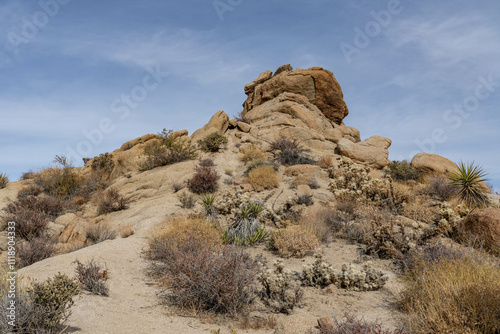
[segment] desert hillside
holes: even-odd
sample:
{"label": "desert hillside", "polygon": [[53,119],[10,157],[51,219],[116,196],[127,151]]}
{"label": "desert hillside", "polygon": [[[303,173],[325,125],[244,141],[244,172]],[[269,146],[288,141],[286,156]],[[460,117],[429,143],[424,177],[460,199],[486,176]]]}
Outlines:
{"label": "desert hillside", "polygon": [[343,98],[342,88],[331,71],[318,67],[297,70],[285,64],[274,71],[265,71],[243,88],[247,97],[240,114],[232,118],[222,110],[214,113],[205,126],[191,134],[181,129],[168,129],[128,141],[114,151],[86,160],[84,167],[74,167],[64,156],[57,156],[51,169],[27,171],[20,181],[6,182],[0,192],[1,225],[0,244],[3,282],[14,276],[17,287],[14,322],[8,323],[11,283],[1,283],[2,332],[43,333],[373,333],[378,326],[390,333],[498,333],[500,329],[500,196],[489,193],[481,166],[473,163],[458,164],[435,154],[419,153],[410,161],[389,161],[391,139],[376,135],[363,140],[359,131],[348,123],[350,111]]}

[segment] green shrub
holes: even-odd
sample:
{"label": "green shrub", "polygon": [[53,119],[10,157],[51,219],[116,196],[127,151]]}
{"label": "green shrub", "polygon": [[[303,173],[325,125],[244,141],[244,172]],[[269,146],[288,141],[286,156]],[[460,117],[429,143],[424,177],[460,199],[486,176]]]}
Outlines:
{"label": "green shrub", "polygon": [[188,160],[193,160],[196,156],[196,150],[183,141],[172,135],[173,131],[164,129],[159,135],[161,140],[157,141],[153,141],[145,146],[144,153],[146,155],[146,159],[138,164],[141,171],[150,170],[157,167],[168,165]]}
{"label": "green shrub", "polygon": [[395,180],[402,181],[415,180],[419,180],[421,176],[420,172],[415,169],[408,161],[405,160],[401,161],[395,161],[389,162],[385,170],[385,174],[391,176]]}
{"label": "green shrub", "polygon": [[60,273],[52,277],[41,283],[34,282],[25,290],[18,290],[16,304],[16,317],[13,327],[6,322],[7,316],[10,312],[7,308],[7,296],[4,295],[0,304],[0,311],[2,318],[0,325],[0,329],[2,333],[9,333],[13,332],[30,334],[33,333],[62,333],[66,329],[64,325],[71,314],[70,308],[73,306],[75,297],[79,294],[77,282]]}
{"label": "green shrub", "polygon": [[490,203],[487,193],[488,189],[484,184],[486,174],[483,170],[483,168],[473,162],[467,164],[460,162],[457,166],[458,170],[449,176],[452,183],[457,189],[459,198],[470,208],[480,208],[487,207]]}
{"label": "green shrub", "polygon": [[113,170],[115,166],[115,163],[114,163],[112,154],[108,153],[103,153],[105,154],[101,154],[98,156],[93,158],[92,161],[91,166],[92,170],[103,174],[104,175],[109,175]]}
{"label": "green shrub", "polygon": [[198,145],[201,150],[205,152],[218,152],[221,150],[226,148],[228,143],[228,139],[224,136],[217,132],[215,132],[209,135],[208,135],[202,139],[198,140]]}
{"label": "green shrub", "polygon": [[309,157],[308,154],[309,150],[302,147],[299,143],[297,139],[290,139],[286,137],[282,136],[271,143],[270,149],[275,156],[276,160],[280,163],[284,165],[309,164],[316,164],[316,161]]}
{"label": "green shrub", "polygon": [[0,189],[5,188],[7,184],[9,181],[7,175],[3,173],[0,173]]}

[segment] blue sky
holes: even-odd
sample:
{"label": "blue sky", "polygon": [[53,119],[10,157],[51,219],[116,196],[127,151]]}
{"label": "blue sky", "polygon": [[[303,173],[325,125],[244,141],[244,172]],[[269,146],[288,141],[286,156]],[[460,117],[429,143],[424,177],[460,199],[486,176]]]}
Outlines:
{"label": "blue sky", "polygon": [[295,68],[321,66],[332,71],[341,85],[350,113],[344,122],[361,130],[362,139],[377,134],[391,138],[390,160],[409,159],[420,150],[442,155],[454,161],[475,161],[482,164],[500,192],[500,109],[500,3],[496,1],[428,1],[393,0],[375,1],[281,0],[261,1],[239,0],[132,1],[56,0],[27,1],[3,0],[0,4],[0,170],[15,180],[25,171],[49,166],[56,153],[72,156],[75,165],[81,165],[78,155],[91,157],[118,148],[122,143],[147,133],[156,133],[165,128],[195,130],[204,125],[217,110],[224,109],[230,116],[238,113],[245,98],[243,87],[264,71],[289,63]]}

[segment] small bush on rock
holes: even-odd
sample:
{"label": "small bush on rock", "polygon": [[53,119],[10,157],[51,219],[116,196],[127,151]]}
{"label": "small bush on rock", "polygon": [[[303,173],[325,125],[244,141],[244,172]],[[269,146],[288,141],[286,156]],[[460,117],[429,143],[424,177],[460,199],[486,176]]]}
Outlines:
{"label": "small bush on rock", "polygon": [[270,149],[274,154],[278,162],[284,165],[309,164],[314,164],[317,162],[308,156],[309,150],[302,147],[297,139],[290,139],[286,137],[282,136],[271,143]]}
{"label": "small bush on rock", "polygon": [[73,261],[76,263],[75,274],[76,272],[76,277],[82,288],[94,294],[104,296],[108,296],[109,290],[105,282],[108,278],[108,274],[107,270],[102,268],[98,263],[91,259],[86,264],[82,264],[79,260]]}
{"label": "small bush on rock", "polygon": [[220,176],[215,170],[212,166],[208,167],[197,166],[196,171],[192,178],[187,181],[187,186],[193,193],[198,194],[215,193],[218,189],[218,181]]}
{"label": "small bush on rock", "polygon": [[385,170],[385,174],[391,176],[393,180],[404,181],[414,180],[416,181],[420,179],[421,175],[408,161],[404,160],[402,161],[395,161],[389,162]]}
{"label": "small bush on rock", "polygon": [[115,166],[115,163],[114,163],[112,154],[108,153],[104,153],[92,159],[91,167],[93,171],[107,175],[111,174]]}
{"label": "small bush on rock", "polygon": [[224,136],[217,132],[215,132],[209,135],[208,135],[202,139],[198,140],[198,145],[202,151],[207,152],[218,152],[221,150],[226,148],[228,143],[228,139]]}
{"label": "small bush on rock", "polygon": [[429,195],[437,197],[440,201],[446,201],[456,194],[456,188],[450,181],[447,177],[443,176],[435,176],[431,177],[427,180],[428,184],[426,190]]}
{"label": "small bush on rock", "polygon": [[100,222],[92,225],[86,229],[86,234],[87,240],[91,242],[92,244],[96,244],[108,240],[112,240],[116,238],[118,234],[118,232],[108,224],[104,222]]}
{"label": "small bush on rock", "polygon": [[123,210],[128,208],[129,199],[124,197],[120,195],[116,189],[112,188],[103,193],[98,200],[98,206],[97,211],[98,215],[100,215]]}
{"label": "small bush on rock", "polygon": [[55,241],[51,240],[44,236],[40,236],[38,237],[32,238],[28,241],[18,241],[16,245],[16,249],[17,263],[20,269],[22,268],[43,260],[52,256],[56,253]]}

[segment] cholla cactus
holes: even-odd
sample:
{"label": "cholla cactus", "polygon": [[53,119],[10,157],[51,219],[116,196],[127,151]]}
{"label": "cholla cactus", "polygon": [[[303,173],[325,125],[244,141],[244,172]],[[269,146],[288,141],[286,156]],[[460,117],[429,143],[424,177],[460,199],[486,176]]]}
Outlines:
{"label": "cholla cactus", "polygon": [[389,198],[390,196],[390,188],[387,181],[374,178],[369,174],[370,170],[368,167],[359,165],[352,162],[349,158],[343,157],[337,169],[330,169],[330,175],[331,179],[329,187],[337,199],[355,198],[359,201],[366,201],[378,203]]}
{"label": "cholla cactus", "polygon": [[284,313],[289,314],[293,309],[299,303],[303,293],[297,273],[284,269],[283,260],[278,260],[274,262],[274,269],[266,269],[259,278],[259,280],[263,287],[263,289],[260,294],[264,303],[275,310]]}
{"label": "cholla cactus", "polygon": [[344,264],[341,271],[336,270],[329,264],[322,259],[321,255],[317,255],[317,260],[312,264],[303,266],[303,270],[301,276],[302,283],[307,286],[324,287],[333,284],[339,288],[342,288],[357,291],[366,291],[377,290],[384,286],[388,278],[385,274],[380,271],[375,270],[370,267],[370,263],[364,264],[361,269],[356,269],[352,264],[348,265]]}

